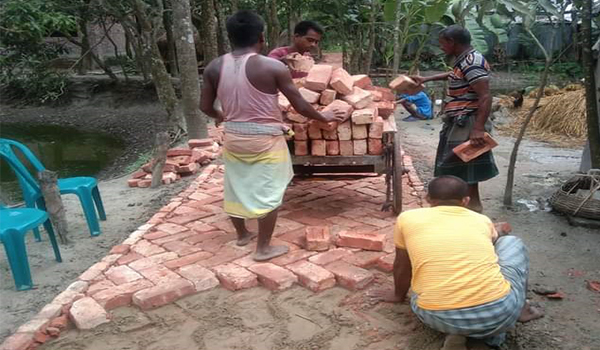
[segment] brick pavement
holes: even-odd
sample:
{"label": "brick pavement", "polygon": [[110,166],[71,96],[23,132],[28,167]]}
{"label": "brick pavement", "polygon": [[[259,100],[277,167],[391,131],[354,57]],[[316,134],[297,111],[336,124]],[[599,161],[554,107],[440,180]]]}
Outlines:
{"label": "brick pavement", "polygon": [[[223,166],[209,165],[187,189],[174,198],[120,244],[112,248],[108,255],[79,276],[78,280],[61,293],[34,318],[6,340],[1,349],[26,349],[59,334],[67,315],[76,326],[88,329],[109,321],[111,309],[132,304],[144,309],[159,307],[191,294],[221,286],[233,291],[261,285],[276,292],[297,284],[316,292],[338,285],[351,290],[364,289],[373,279],[373,267],[389,273],[393,259],[392,229],[395,219],[394,213],[379,211],[385,200],[385,178],[381,176],[367,176],[358,179],[338,176],[334,178],[295,179],[287,191],[274,234],[273,244],[284,244],[291,248],[289,253],[265,263],[254,262],[251,257],[256,245],[255,241],[244,247],[235,246],[235,230],[222,210],[223,192]],[[404,210],[421,207],[423,185],[414,171],[410,157],[405,156],[405,164],[410,172],[403,177]],[[307,248],[306,235],[308,226],[313,237]],[[257,221],[249,221],[249,228],[256,230]]]}

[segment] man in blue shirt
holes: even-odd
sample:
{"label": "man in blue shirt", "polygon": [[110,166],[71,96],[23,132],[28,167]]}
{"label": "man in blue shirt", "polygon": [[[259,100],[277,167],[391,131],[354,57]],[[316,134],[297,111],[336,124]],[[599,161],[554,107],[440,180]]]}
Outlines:
{"label": "man in blue shirt", "polygon": [[411,114],[402,120],[411,122],[414,121],[432,119],[433,115],[432,112],[432,105],[431,101],[425,92],[422,91],[414,95],[402,94],[398,96],[401,98],[398,102]]}

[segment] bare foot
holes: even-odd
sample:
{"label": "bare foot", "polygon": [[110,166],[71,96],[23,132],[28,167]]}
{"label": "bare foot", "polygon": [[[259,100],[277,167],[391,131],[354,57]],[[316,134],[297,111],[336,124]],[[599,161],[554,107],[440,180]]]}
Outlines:
{"label": "bare foot", "polygon": [[540,309],[531,305],[528,300],[522,310],[518,320],[519,322],[524,323],[540,318],[544,316],[544,312]]}
{"label": "bare foot", "polygon": [[248,244],[251,240],[257,236],[257,234],[252,232],[246,232],[242,237],[238,237],[236,244],[238,246],[244,246]]}
{"label": "bare foot", "polygon": [[443,346],[440,350],[467,350],[466,343],[467,339],[465,336],[457,335],[453,335],[447,334]]}
{"label": "bare foot", "polygon": [[262,252],[257,251],[254,255],[253,259],[256,261],[263,261],[271,259],[282,255],[287,253],[289,251],[289,247],[287,246],[270,246],[267,248]]}

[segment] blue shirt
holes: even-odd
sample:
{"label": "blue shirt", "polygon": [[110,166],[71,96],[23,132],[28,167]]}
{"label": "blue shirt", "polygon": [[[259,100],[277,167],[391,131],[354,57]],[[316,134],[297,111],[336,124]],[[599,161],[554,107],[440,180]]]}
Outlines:
{"label": "blue shirt", "polygon": [[417,112],[424,117],[428,119],[432,119],[432,105],[431,101],[425,92],[422,91],[414,95],[402,94],[401,93],[400,98],[404,99],[407,101],[416,105]]}

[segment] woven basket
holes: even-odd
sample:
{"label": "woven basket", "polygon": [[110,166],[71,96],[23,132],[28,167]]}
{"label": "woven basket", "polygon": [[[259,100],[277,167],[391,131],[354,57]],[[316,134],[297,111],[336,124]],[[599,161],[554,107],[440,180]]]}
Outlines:
{"label": "woven basket", "polygon": [[[600,171],[596,170],[590,170],[587,175],[577,175],[566,182],[550,199],[550,203],[554,209],[569,215],[592,219],[600,220],[600,200],[593,198],[593,194],[600,191]],[[590,194],[586,196],[576,195],[578,189],[590,190]]]}

